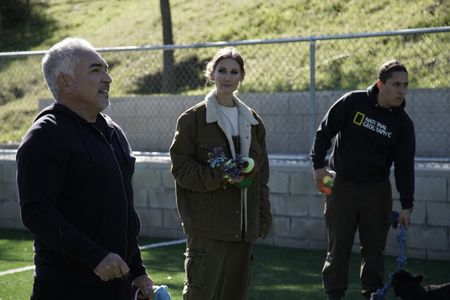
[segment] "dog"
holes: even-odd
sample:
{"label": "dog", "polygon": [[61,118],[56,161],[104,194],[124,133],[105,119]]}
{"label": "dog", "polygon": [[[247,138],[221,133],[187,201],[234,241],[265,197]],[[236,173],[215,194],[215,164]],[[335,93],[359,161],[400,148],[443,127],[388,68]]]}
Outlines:
{"label": "dog", "polygon": [[423,275],[414,276],[410,273],[404,270],[400,270],[393,274],[392,279],[392,286],[396,297],[399,297],[403,300],[450,300],[450,283],[440,284],[442,285],[436,285],[422,286]]}

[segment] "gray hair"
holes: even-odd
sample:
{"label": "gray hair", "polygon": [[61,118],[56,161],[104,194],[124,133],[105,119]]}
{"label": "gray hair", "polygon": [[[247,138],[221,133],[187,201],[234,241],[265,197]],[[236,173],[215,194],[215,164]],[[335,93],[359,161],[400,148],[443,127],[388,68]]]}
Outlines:
{"label": "gray hair", "polygon": [[63,73],[74,76],[75,69],[79,62],[79,56],[74,52],[81,50],[86,50],[95,51],[94,47],[86,40],[79,38],[67,38],[59,42],[50,48],[43,58],[41,63],[42,69],[46,83],[55,100],[57,100],[59,92],[57,81],[58,76]]}

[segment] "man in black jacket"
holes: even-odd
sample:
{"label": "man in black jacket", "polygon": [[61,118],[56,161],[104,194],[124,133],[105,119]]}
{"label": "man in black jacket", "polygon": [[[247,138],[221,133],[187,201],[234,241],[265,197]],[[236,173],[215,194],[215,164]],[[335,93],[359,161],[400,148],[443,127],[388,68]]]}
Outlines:
{"label": "man in black jacket", "polygon": [[[341,299],[347,288],[348,281],[349,263],[355,232],[359,230],[362,258],[360,275],[363,295],[368,299],[371,293],[383,286],[384,266],[384,251],[389,225],[389,214],[392,208],[392,196],[389,178],[390,168],[394,164],[396,185],[400,195],[401,209],[399,223],[408,226],[413,205],[415,137],[413,122],[405,111],[405,96],[408,84],[408,74],[405,66],[394,59],[382,65],[378,73],[378,80],[365,91],[355,91],[345,94],[331,106],[317,130],[311,155],[314,169],[314,179],[319,190],[325,176],[332,176],[332,170],[336,175],[331,195],[326,197],[324,214],[328,232],[328,251],[322,272],[324,289],[330,299]],[[325,158],[334,137],[335,139],[329,165],[331,169],[326,167]]]}
{"label": "man in black jacket", "polygon": [[33,233],[35,252],[35,277],[31,299],[37,300],[68,299],[115,299],[119,300],[130,299],[132,284],[139,288],[146,300],[151,298],[153,282],[148,276],[143,265],[137,239],[140,227],[140,222],[133,206],[132,178],[135,160],[128,142],[121,128],[106,115],[101,113],[109,104],[109,89],[112,80],[108,73],[108,65],[87,41],[82,39],[68,38],[53,46],[42,60],[42,68],[46,82],[55,99],[56,103],[41,111],[26,134],[17,152],[17,178],[22,222]]}

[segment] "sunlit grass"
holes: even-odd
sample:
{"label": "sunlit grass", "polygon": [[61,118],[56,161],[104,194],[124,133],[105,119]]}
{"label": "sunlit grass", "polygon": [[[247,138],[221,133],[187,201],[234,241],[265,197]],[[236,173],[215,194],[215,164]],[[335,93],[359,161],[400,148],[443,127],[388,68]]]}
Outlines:
{"label": "sunlit grass", "polygon": [[[252,268],[251,300],[270,300],[274,299],[293,300],[323,300],[325,296],[322,291],[321,278],[321,270],[325,254],[324,250],[308,250],[255,245],[253,252],[254,256]],[[182,300],[181,294],[184,278],[183,264],[184,260],[184,244],[179,245],[150,249],[142,251],[142,256],[148,272],[154,281],[158,284],[164,284],[168,286],[174,300]],[[0,271],[32,265],[32,236],[26,231],[0,229]],[[424,284],[449,282],[450,278],[450,261],[407,259],[406,268],[414,274],[424,274]],[[32,270],[0,277],[0,300],[24,300],[29,298],[32,284]],[[350,276],[347,300],[361,300],[359,279],[358,277],[360,258],[359,254],[353,254],[350,263]],[[396,262],[394,257],[386,257],[386,272],[392,272],[396,270]],[[153,239],[142,237],[140,243],[145,244],[162,241],[160,239]],[[392,289],[389,289],[386,299],[394,299]]]}

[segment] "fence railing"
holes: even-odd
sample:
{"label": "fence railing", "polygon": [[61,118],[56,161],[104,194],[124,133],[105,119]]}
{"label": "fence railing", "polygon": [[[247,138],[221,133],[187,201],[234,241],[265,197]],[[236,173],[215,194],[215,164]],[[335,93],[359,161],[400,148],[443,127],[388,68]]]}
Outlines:
{"label": "fence railing", "polygon": [[[365,88],[375,81],[377,69],[385,60],[397,58],[408,67],[410,83],[410,93],[407,97],[407,109],[415,122],[418,143],[417,156],[443,161],[450,156],[450,55],[450,26],[446,27],[412,29],[384,32],[311,36],[278,39],[204,43],[184,45],[164,45],[131,47],[97,48],[109,64],[113,82],[111,86],[112,109],[116,103],[115,99],[127,99],[134,105],[124,106],[118,115],[134,116],[138,122],[123,119],[123,125],[128,134],[136,133],[132,143],[136,151],[167,151],[167,137],[174,133],[175,116],[188,105],[199,101],[211,87],[205,87],[203,75],[205,64],[220,47],[233,46],[238,48],[246,60],[247,75],[240,92],[243,101],[249,99],[250,103],[262,116],[268,129],[269,151],[273,154],[305,155],[309,152],[316,127],[330,105],[345,91]],[[38,110],[38,100],[51,98],[42,78],[40,67],[40,60],[46,51],[0,52],[0,145],[16,145],[31,123]],[[173,76],[165,78],[163,58],[164,51],[174,53]],[[152,142],[141,142],[151,138]]]}

